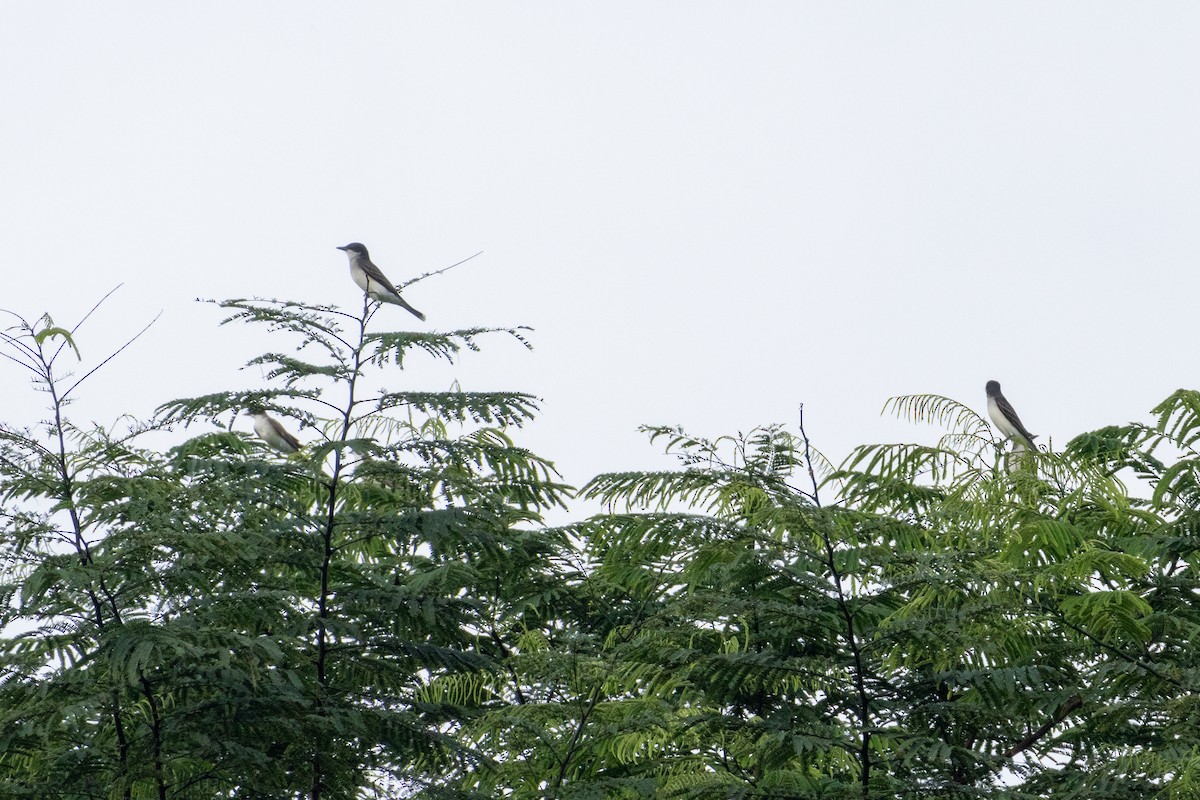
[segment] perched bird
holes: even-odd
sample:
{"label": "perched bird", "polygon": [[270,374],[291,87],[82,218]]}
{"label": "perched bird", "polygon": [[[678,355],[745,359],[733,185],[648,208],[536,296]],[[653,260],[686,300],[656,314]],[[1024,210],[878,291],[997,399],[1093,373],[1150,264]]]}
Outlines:
{"label": "perched bird", "polygon": [[995,379],[986,383],[986,392],[988,399],[988,412],[991,419],[994,423],[1007,438],[1012,439],[1019,437],[1018,444],[1028,443],[1031,448],[1036,449],[1033,440],[1036,436],[1028,432],[1010,403],[1001,392],[1000,384]]}
{"label": "perched bird", "polygon": [[281,423],[259,408],[250,408],[245,411],[246,415],[253,417],[254,421],[254,429],[257,435],[262,439],[272,448],[285,454],[290,454],[299,450],[302,446],[298,439],[283,427]]}
{"label": "perched bird", "polygon": [[406,309],[423,321],[426,319],[425,315],[409,304],[400,296],[399,292],[378,267],[373,264],[364,245],[356,242],[336,248],[348,254],[351,275],[356,284],[370,297],[381,302],[396,304]]}

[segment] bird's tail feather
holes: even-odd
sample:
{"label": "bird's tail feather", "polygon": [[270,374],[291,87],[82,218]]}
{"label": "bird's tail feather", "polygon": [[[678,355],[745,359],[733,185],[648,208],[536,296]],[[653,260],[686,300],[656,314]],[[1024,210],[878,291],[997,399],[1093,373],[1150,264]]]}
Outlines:
{"label": "bird's tail feather", "polygon": [[402,297],[388,293],[379,292],[370,294],[373,298],[385,303],[394,304],[402,307],[423,321],[427,320],[425,315],[406,302]]}
{"label": "bird's tail feather", "polygon": [[397,304],[403,307],[424,322],[426,318],[425,315],[413,307],[401,298],[397,298],[398,302]]}

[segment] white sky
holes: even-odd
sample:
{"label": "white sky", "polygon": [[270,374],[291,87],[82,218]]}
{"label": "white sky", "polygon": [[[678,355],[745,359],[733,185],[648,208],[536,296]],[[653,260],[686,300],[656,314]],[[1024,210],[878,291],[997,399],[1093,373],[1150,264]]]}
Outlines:
{"label": "white sky", "polygon": [[[163,309],[150,335],[94,378],[73,413],[106,423],[125,410],[142,416],[172,397],[262,385],[260,374],[237,371],[247,357],[282,345],[246,327],[216,328],[219,312],[192,299],[261,295],[355,306],[361,301],[337,245],[360,240],[396,283],[484,250],[482,257],[404,293],[437,330],[476,325],[533,325],[533,353],[500,339],[453,367],[421,365],[393,386],[524,390],[544,398],[544,416],[519,440],[555,462],[576,485],[600,471],[671,465],[635,431],[638,423],[678,423],[711,436],[794,419],[801,401],[816,445],[837,462],[862,442],[926,438],[926,432],[878,415],[888,396],[928,392],[953,396],[985,412],[984,381],[998,378],[1030,430],[1061,445],[1083,430],[1139,418],[1177,386],[1195,386],[1195,317],[1200,229],[1200,4],[1163,2],[710,3],[689,1],[611,3],[6,3],[0,6],[0,251],[6,264],[0,307],[71,324],[116,283],[126,284],[79,337],[89,365]],[[19,424],[37,420],[41,401],[8,363],[0,364],[0,417]],[[396,326],[422,325],[401,309],[382,309]]]}

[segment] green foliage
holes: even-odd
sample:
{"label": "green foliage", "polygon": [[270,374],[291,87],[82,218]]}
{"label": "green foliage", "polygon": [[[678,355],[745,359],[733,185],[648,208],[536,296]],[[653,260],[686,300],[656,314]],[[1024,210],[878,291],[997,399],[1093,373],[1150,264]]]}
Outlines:
{"label": "green foliage", "polygon": [[[50,434],[5,425],[0,431],[0,497],[6,526],[3,593],[8,634],[0,646],[0,792],[13,797],[352,797],[436,780],[450,765],[478,763],[451,735],[500,671],[504,653],[540,615],[540,605],[553,596],[552,562],[566,545],[560,536],[537,529],[541,513],[568,497],[551,464],[517,445],[511,433],[537,414],[536,399],[523,393],[399,390],[387,386],[411,352],[450,360],[491,333],[523,337],[518,330],[408,334],[371,332],[372,305],[357,317],[331,307],[236,299],[219,305],[232,312],[225,321],[261,324],[297,343],[297,354],[269,353],[251,361],[265,372],[269,388],[218,392],[164,403],[153,425],[136,424],[120,437],[70,426],[48,342],[58,337],[74,345],[74,331],[23,324],[5,338],[12,359],[33,373],[52,398]],[[211,422],[226,425],[246,407],[263,408],[298,426],[309,447],[285,460],[240,432],[202,432],[163,453],[132,444],[142,434]]]}
{"label": "green foliage", "polygon": [[[1173,743],[1195,741],[1197,614],[1192,599],[1197,557],[1195,467],[1190,449],[1197,438],[1194,394],[1179,393],[1157,410],[1157,425],[1106,429],[1077,438],[1064,451],[1004,455],[977,414],[945,398],[900,398],[888,406],[905,417],[949,426],[938,446],[874,445],[858,449],[837,470],[828,470],[805,436],[774,427],[710,441],[670,427],[646,429],[680,457],[680,470],[600,475],[584,490],[609,511],[565,530],[583,548],[578,571],[564,586],[564,620],[508,658],[521,701],[501,702],[462,729],[465,741],[494,757],[492,767],[451,775],[459,788],[518,797],[996,797],[1186,797],[1196,762],[1193,750]],[[1116,473],[1130,468],[1151,486],[1148,501],[1129,494]],[[1168,445],[1186,456],[1174,463],[1152,453]]]}
{"label": "green foliage", "polygon": [[[67,398],[80,384],[55,366],[79,335],[44,318],[3,332],[3,356],[48,393],[48,418],[35,425],[0,424],[0,615],[0,796],[36,798],[620,798],[1178,798],[1194,796],[1200,768],[1200,608],[1195,595],[1200,546],[1200,393],[1179,389],[1151,412],[1152,420],[1083,433],[1060,451],[1005,448],[982,417],[949,397],[913,396],[890,400],[889,411],[942,429],[936,444],[865,444],[835,468],[811,444],[806,431],[773,426],[709,440],[669,426],[644,430],[679,461],[676,469],[600,474],[582,492],[605,512],[555,529],[542,516],[571,497],[550,463],[520,446],[516,434],[538,414],[537,398],[515,391],[431,391],[401,382],[416,357],[452,361],[495,334],[526,344],[522,329],[374,332],[372,304],[358,314],[288,302],[232,299],[225,322],[263,325],[296,348],[252,359],[268,384],[166,402],[152,422],[125,421],[120,431],[71,424]],[[306,445],[286,458],[231,425],[248,406],[276,414]],[[170,449],[148,446],[177,431]]]}

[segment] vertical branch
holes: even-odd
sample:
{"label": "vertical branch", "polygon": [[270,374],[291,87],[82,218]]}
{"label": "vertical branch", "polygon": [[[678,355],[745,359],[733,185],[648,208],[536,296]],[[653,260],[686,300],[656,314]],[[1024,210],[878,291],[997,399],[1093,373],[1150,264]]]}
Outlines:
{"label": "vertical branch", "polygon": [[117,741],[118,763],[117,774],[122,776],[125,784],[123,794],[124,800],[131,800],[132,795],[131,786],[128,781],[128,763],[129,743],[123,720],[122,707],[118,691],[114,688],[111,693],[112,703],[111,715],[113,719],[115,735]]}
{"label": "vertical branch", "polygon": [[[870,740],[871,697],[866,684],[866,666],[856,628],[855,616],[836,561],[836,551],[829,530],[823,525],[819,532],[825,553],[825,564],[829,571],[834,589],[836,602],[845,624],[845,637],[854,665],[854,686],[858,701],[856,710],[860,724],[860,738],[858,750],[862,785],[861,789],[864,800],[870,797],[871,758],[870,751]],[[812,496],[815,504],[819,509],[818,483],[812,466],[810,440],[804,427],[803,414],[803,404],[800,410],[799,429],[804,446],[806,466],[812,486]]]}
{"label": "vertical branch", "polygon": [[804,426],[804,407],[802,402],[799,408],[799,421],[798,426],[804,446],[805,466],[811,483],[812,489],[811,497],[815,505],[819,508],[821,504],[819,497],[819,485],[812,464],[810,441]]}
{"label": "vertical branch", "polygon": [[[53,444],[45,445],[31,441],[26,444],[55,478],[45,485],[44,497],[53,500],[58,509],[65,511],[68,522],[66,531],[57,531],[70,543],[81,568],[81,581],[76,588],[85,597],[91,611],[86,620],[94,627],[94,634],[79,632],[80,637],[92,635],[92,642],[77,641],[79,649],[96,648],[112,627],[122,625],[121,608],[116,595],[107,585],[97,566],[79,508],[79,469],[67,442],[68,423],[64,412],[72,390],[127,348],[144,333],[144,328],[64,391],[60,385],[61,378],[55,373],[55,360],[67,345],[78,355],[72,335],[113,292],[108,292],[70,332],[56,326],[47,314],[38,320],[41,330],[19,315],[6,312],[16,319],[15,334],[0,331],[0,341],[11,351],[0,354],[32,373],[35,381],[48,394],[51,417],[48,423]],[[115,742],[115,763],[113,767],[112,791],[127,799],[132,797],[130,757],[131,743],[119,687],[115,683],[107,687],[110,701],[101,715],[110,718]],[[47,342],[56,337],[64,339],[50,354],[47,349]]]}
{"label": "vertical branch", "polygon": [[[327,486],[327,504],[322,539],[322,558],[320,570],[320,585],[317,603],[317,660],[316,664],[318,688],[317,709],[318,718],[324,713],[324,694],[328,684],[328,626],[330,587],[330,572],[335,551],[334,542],[339,483],[344,465],[342,447],[334,447],[333,452],[333,466]],[[346,405],[342,411],[341,430],[336,441],[343,445],[350,435],[354,408],[357,404],[356,387],[362,364],[366,326],[372,314],[369,297],[364,293],[363,313],[358,319],[359,332],[357,343],[350,353],[353,368],[348,381]],[[319,747],[313,749],[313,775],[310,790],[310,800],[320,800],[324,786],[322,754]]]}
{"label": "vertical branch", "polygon": [[162,748],[163,741],[162,723],[158,698],[154,693],[150,682],[139,669],[139,681],[150,712],[151,724],[151,748],[153,756],[153,771],[158,800],[167,800],[168,795],[163,763]]}
{"label": "vertical branch", "polygon": [[[54,467],[59,481],[58,499],[67,510],[71,528],[72,542],[82,566],[87,569],[95,564],[76,505],[76,477],[71,468],[67,449],[63,411],[65,399],[60,395],[51,360],[46,357],[44,345],[38,341],[31,326],[26,323],[25,327],[34,342],[39,376],[50,396],[53,415],[53,432],[57,447],[53,454]],[[129,748],[119,691],[113,689],[111,714],[117,743],[117,773],[126,777],[123,796],[128,800],[131,796],[131,786],[127,780],[129,769]],[[107,622],[100,593],[106,593],[114,624],[121,624],[119,609],[113,596],[107,590],[101,577],[99,590],[88,580],[83,589],[91,604],[94,623],[99,637],[105,631]]]}

